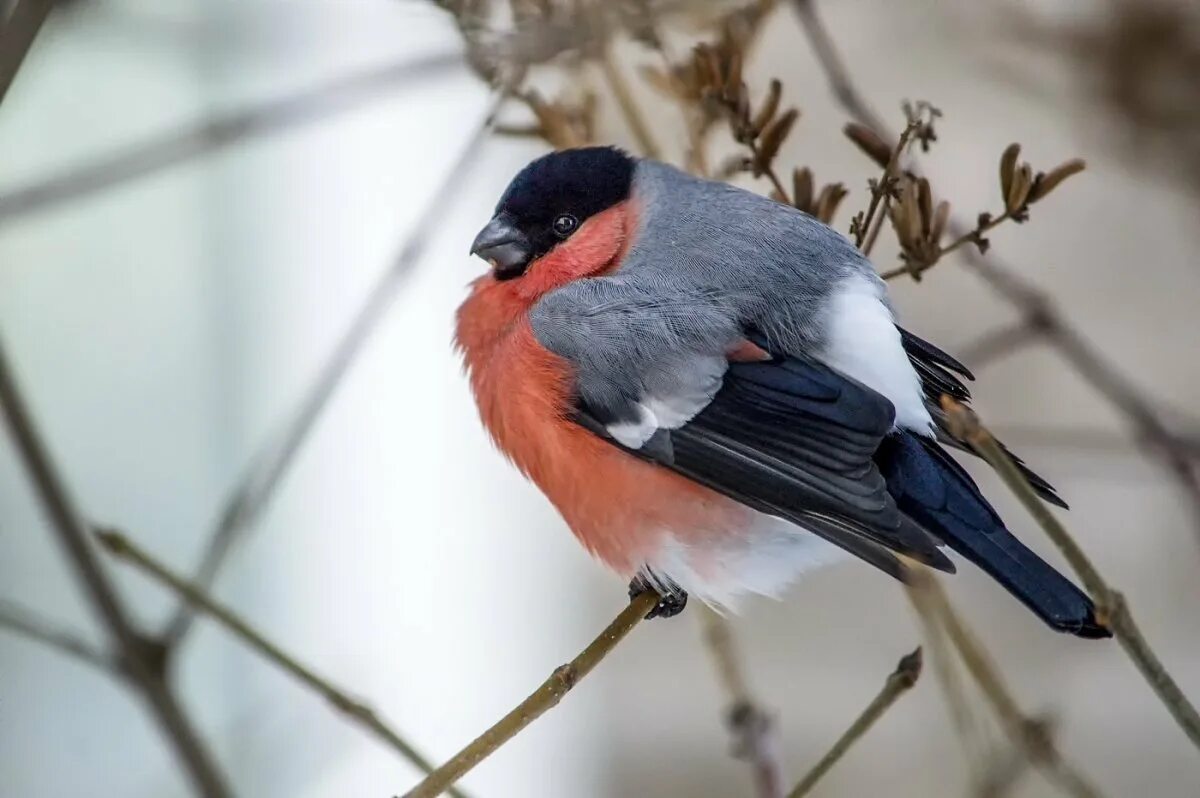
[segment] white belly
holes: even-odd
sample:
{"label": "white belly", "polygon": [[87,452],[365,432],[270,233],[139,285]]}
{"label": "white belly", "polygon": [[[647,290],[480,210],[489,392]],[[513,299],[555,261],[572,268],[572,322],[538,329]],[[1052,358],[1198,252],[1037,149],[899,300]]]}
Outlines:
{"label": "white belly", "polygon": [[843,550],[786,520],[750,510],[750,527],[736,535],[721,535],[706,543],[695,543],[691,535],[686,543],[668,534],[657,553],[641,572],[656,587],[667,587],[673,582],[692,596],[718,609],[736,609],[737,599],[748,593],[776,598],[802,574],[849,557]]}

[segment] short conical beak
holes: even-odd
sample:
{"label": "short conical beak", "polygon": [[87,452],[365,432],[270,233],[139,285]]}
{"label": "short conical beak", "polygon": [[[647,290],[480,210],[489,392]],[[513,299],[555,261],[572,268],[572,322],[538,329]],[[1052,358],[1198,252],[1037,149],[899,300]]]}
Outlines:
{"label": "short conical beak", "polygon": [[515,227],[506,214],[501,213],[492,219],[478,234],[471,245],[471,253],[491,262],[497,278],[506,279],[518,276],[523,273],[529,262],[531,250],[527,237]]}

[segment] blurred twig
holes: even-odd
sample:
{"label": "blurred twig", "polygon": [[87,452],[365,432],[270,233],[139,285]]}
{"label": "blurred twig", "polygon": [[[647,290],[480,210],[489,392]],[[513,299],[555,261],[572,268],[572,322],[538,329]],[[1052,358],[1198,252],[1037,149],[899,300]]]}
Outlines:
{"label": "blurred twig", "polygon": [[652,590],[637,595],[586,648],[570,662],[556,668],[541,686],[505,716],[419,784],[405,794],[403,798],[431,798],[441,794],[468,772],[531,723],[554,706],[612,651],[631,630],[650,612],[660,599]]}
{"label": "blurred twig", "polygon": [[413,59],[364,72],[250,108],[219,115],[199,124],[154,137],[53,177],[0,193],[0,224],[47,209],[68,201],[89,196],[201,156],[207,155],[254,136],[280,131],[353,108],[399,86],[461,68],[461,55],[453,53]]}
{"label": "blurred twig", "polygon": [[84,639],[73,631],[62,628],[57,624],[40,616],[32,610],[11,601],[0,599],[0,627],[56,650],[78,660],[107,672],[123,675],[113,658],[106,652]]}
{"label": "blurred twig", "polygon": [[[271,498],[327,403],[395,297],[404,280],[425,251],[431,235],[479,154],[480,145],[492,128],[503,95],[496,93],[485,114],[439,187],[430,194],[429,201],[392,265],[383,273],[314,380],[286,421],[254,454],[246,471],[225,503],[218,522],[209,537],[207,547],[193,581],[204,589],[211,585],[220,567],[243,531],[253,525]],[[192,606],[184,602],[164,630],[163,641],[172,649],[186,634],[193,616]]]}
{"label": "blurred twig", "polygon": [[1005,732],[1028,760],[1065,791],[1079,798],[1094,798],[1100,794],[1085,777],[1062,759],[1047,726],[1040,720],[1026,715],[1016,701],[999,671],[973,633],[954,608],[938,580],[926,568],[914,566],[911,570],[911,588],[919,596],[915,601],[918,611],[929,612],[946,633],[966,668],[980,688]]}
{"label": "blurred twig", "polygon": [[1143,676],[1193,743],[1200,749],[1200,716],[1140,632],[1122,594],[1110,586],[1071,535],[1041,500],[1009,456],[967,407],[945,397],[942,402],[949,421],[956,426],[961,434],[992,466],[1062,553],[1096,602],[1102,622],[1109,626]]}
{"label": "blurred twig", "polygon": [[[957,250],[972,270],[1021,313],[1023,322],[1057,350],[1091,386],[1120,411],[1147,449],[1165,465],[1190,503],[1200,537],[1200,470],[1154,408],[1153,403],[1111,364],[1107,362],[1085,338],[1056,308],[1049,297],[1010,268],[980,254],[976,247],[963,246]],[[873,111],[857,89],[833,42],[817,14],[813,0],[792,0],[801,22],[836,97],[850,115],[885,140],[895,140],[880,117]],[[955,237],[969,236],[974,227],[951,218],[946,229]]]}
{"label": "blurred twig", "polygon": [[657,159],[662,158],[662,151],[650,131],[649,125],[633,97],[632,92],[609,48],[599,57],[598,61],[609,87],[643,154],[647,157]]}
{"label": "blurred twig", "polygon": [[[431,773],[434,765],[388,725],[368,706],[355,699],[269,640],[234,611],[213,600],[197,586],[171,571],[123,535],[114,531],[96,531],[97,537],[106,550],[116,558],[135,567],[167,588],[189,604],[213,619],[266,659],[291,675],[305,686],[324,697],[333,707],[400,754],[422,772]],[[450,794],[460,798],[465,798],[461,792],[451,789]]]}
{"label": "blurred twig", "polygon": [[0,403],[18,452],[53,530],[95,612],[106,627],[119,654],[121,667],[129,673],[130,683],[146,701],[164,734],[174,748],[177,759],[199,794],[213,798],[222,798],[231,794],[227,782],[168,683],[160,652],[133,624],[121,599],[89,543],[87,524],[73,504],[27,408],[3,349],[0,345]]}
{"label": "blurred twig", "polygon": [[720,682],[728,698],[727,723],[732,739],[734,755],[752,765],[757,797],[762,798],[776,798],[784,795],[783,775],[777,724],[774,718],[758,704],[751,694],[744,676],[728,622],[709,607],[701,607],[700,615],[705,641],[714,661]]}
{"label": "blurred twig", "polygon": [[901,696],[916,684],[922,669],[922,649],[918,648],[901,658],[893,672],[888,676],[882,689],[825,755],[788,794],[788,798],[801,798],[809,793],[814,786]]}
{"label": "blurred twig", "polygon": [[55,0],[18,0],[15,7],[10,11],[0,30],[0,102],[4,99],[19,69],[50,11],[55,4]]}

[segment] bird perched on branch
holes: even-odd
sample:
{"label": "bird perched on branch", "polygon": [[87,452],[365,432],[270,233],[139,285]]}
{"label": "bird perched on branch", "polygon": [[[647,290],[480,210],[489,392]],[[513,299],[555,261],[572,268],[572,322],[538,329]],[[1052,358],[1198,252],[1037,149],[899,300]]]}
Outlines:
{"label": "bird perched on branch", "polygon": [[[948,573],[955,569],[943,546],[979,566],[1053,628],[1083,637],[1109,636],[1086,595],[1012,535],[962,467],[942,447],[967,448],[951,434],[937,402],[943,394],[966,402],[968,370],[950,356],[896,325],[884,286],[865,257],[843,236],[801,211],[735,187],[694,177],[659,162],[634,158],[613,147],[558,151],[528,164],[510,184],[470,250],[491,264],[458,311],[456,335],[483,422],[499,449],[546,494],[587,549],[631,581],[631,591],[656,590],[663,598],[655,612],[666,615],[680,610],[688,594],[723,607],[745,593],[777,595],[801,573],[849,553],[893,576],[905,579],[904,557]],[[1044,499],[1065,507],[1047,482],[1024,471]]]}

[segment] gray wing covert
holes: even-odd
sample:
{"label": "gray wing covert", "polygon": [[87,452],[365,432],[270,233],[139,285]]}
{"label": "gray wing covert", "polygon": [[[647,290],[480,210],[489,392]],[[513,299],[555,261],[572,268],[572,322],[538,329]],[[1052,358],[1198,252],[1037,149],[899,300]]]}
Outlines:
{"label": "gray wing covert", "polygon": [[571,362],[576,371],[576,388],[580,399],[619,442],[636,449],[658,429],[675,429],[704,408],[720,388],[727,365],[725,352],[742,334],[735,314],[719,296],[706,292],[649,290],[619,276],[580,280],[546,295],[530,312],[534,333],[543,346]]}

